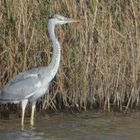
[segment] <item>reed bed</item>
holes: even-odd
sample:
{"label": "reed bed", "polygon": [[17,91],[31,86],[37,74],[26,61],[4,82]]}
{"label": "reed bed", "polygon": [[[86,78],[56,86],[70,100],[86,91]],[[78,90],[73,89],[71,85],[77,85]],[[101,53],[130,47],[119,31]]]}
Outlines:
{"label": "reed bed", "polygon": [[45,109],[49,107],[56,109],[75,108],[79,110],[93,109],[97,108],[106,111],[126,111],[129,109],[139,108],[140,102],[140,38],[140,5],[139,0],[109,0],[111,1],[103,0],[26,0],[1,0],[0,3],[0,87],[2,88],[7,81],[20,72],[27,70],[33,67],[42,66],[46,66],[51,62],[52,50],[51,43],[48,36],[47,26],[48,18],[51,15],[55,13],[70,17],[79,18],[83,21],[79,24],[64,25],[63,27],[57,27],[56,31],[59,39],[62,45],[62,51],[61,64],[57,74],[49,89],[49,93],[42,98],[39,102],[38,107]]}

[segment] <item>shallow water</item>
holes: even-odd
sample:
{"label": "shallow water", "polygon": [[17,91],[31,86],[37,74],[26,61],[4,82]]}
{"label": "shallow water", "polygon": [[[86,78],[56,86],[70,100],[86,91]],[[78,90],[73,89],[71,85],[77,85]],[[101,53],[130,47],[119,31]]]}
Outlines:
{"label": "shallow water", "polygon": [[71,114],[61,113],[49,115],[45,117],[39,116],[41,117],[36,118],[36,123],[35,128],[30,128],[29,125],[29,121],[26,117],[25,130],[23,131],[21,130],[20,123],[20,119],[0,120],[0,140],[133,140],[139,140],[140,138],[140,120],[139,122],[140,115],[138,114],[133,114],[125,115],[125,116],[121,114],[107,114],[91,112],[84,112],[84,113],[73,115]]}

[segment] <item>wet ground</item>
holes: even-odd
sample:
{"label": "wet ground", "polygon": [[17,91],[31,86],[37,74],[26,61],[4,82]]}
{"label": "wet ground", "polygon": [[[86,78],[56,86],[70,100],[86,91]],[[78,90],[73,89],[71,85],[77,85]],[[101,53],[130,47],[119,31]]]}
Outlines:
{"label": "wet ground", "polygon": [[35,128],[30,128],[29,125],[29,120],[30,119],[26,118],[25,129],[24,131],[21,130],[20,123],[20,119],[0,120],[0,140],[139,140],[140,138],[140,114],[138,113],[123,115],[125,114],[109,114],[90,112],[85,112],[78,114],[74,115],[70,114],[62,113],[48,115],[44,117],[41,116],[36,118],[36,123]]}

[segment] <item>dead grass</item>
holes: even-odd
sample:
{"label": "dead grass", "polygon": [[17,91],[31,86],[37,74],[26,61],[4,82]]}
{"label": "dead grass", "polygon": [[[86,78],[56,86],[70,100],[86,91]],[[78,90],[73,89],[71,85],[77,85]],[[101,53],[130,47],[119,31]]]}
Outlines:
{"label": "dead grass", "polygon": [[57,108],[62,109],[66,107],[71,108],[77,108],[78,110],[97,107],[106,111],[126,111],[129,109],[139,107],[140,101],[139,95],[140,93],[140,43],[139,39],[140,33],[140,5],[138,0],[113,0],[109,1],[89,0],[80,1],[70,0],[50,0],[52,1],[44,0],[6,0],[0,2],[0,85],[1,87],[12,77],[22,71],[35,67],[45,65],[47,66],[51,59],[52,50],[47,31],[47,26],[48,16],[54,13],[59,13],[63,15],[83,19],[85,20],[81,24],[69,25],[57,28],[57,33],[62,46],[62,50],[61,65],[58,73],[49,90],[49,95],[44,97],[41,102],[42,107],[46,109],[48,105],[55,109]]}

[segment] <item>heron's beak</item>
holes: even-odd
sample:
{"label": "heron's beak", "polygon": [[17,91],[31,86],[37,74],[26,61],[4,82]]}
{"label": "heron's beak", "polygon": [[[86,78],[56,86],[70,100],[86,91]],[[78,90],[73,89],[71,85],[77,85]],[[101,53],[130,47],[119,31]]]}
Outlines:
{"label": "heron's beak", "polygon": [[74,19],[70,18],[69,19],[68,18],[66,22],[69,23],[75,23],[80,22],[82,21],[78,19]]}

